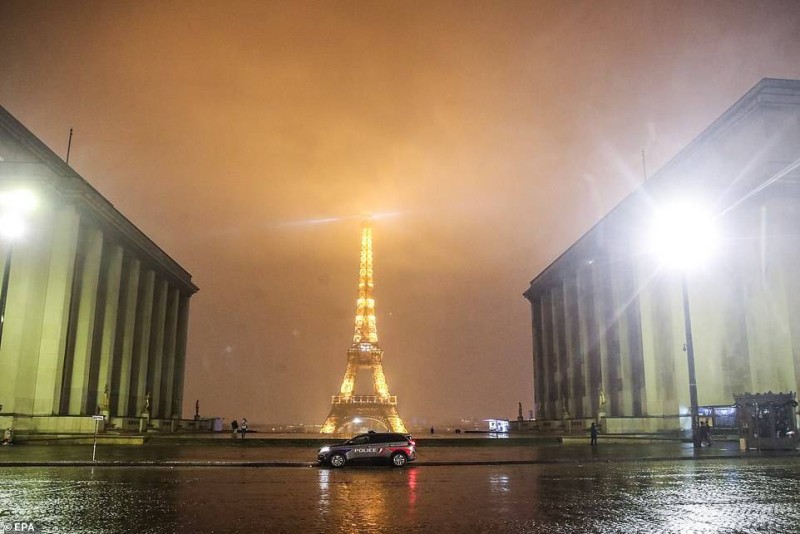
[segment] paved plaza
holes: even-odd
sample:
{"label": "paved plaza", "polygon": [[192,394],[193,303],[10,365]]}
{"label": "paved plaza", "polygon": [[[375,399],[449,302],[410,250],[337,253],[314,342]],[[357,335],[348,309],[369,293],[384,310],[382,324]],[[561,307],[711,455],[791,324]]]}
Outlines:
{"label": "paved plaza", "polygon": [[734,443],[722,443],[695,453],[689,445],[677,442],[603,445],[595,449],[582,445],[561,445],[437,446],[420,447],[420,461],[403,470],[386,467],[348,467],[336,470],[312,466],[315,448],[304,445],[225,444],[187,446],[163,443],[134,447],[98,446],[98,465],[91,465],[91,446],[22,445],[0,448],[0,513],[4,526],[33,523],[37,532],[376,532],[788,532],[800,531],[800,454],[739,453]]}

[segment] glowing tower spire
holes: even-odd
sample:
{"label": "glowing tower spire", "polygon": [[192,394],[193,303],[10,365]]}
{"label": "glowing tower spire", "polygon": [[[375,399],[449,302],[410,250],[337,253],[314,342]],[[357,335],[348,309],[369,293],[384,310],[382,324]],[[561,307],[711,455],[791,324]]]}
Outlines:
{"label": "glowing tower spire", "polygon": [[353,343],[367,342],[376,344],[378,340],[375,315],[375,303],[372,293],[374,285],[373,278],[372,227],[370,218],[366,215],[362,223],[361,236],[361,248],[359,278],[359,289]]}
{"label": "glowing tower spire", "polygon": [[[353,341],[347,353],[347,366],[339,395],[332,396],[332,409],[321,430],[322,434],[338,432],[348,425],[366,421],[373,421],[394,432],[406,432],[406,428],[397,412],[396,397],[390,395],[382,366],[383,351],[378,344],[374,296],[372,234],[372,221],[370,216],[364,216],[361,228],[361,247],[358,298],[356,302],[356,311]],[[358,372],[362,369],[372,370],[374,395],[353,395]]]}

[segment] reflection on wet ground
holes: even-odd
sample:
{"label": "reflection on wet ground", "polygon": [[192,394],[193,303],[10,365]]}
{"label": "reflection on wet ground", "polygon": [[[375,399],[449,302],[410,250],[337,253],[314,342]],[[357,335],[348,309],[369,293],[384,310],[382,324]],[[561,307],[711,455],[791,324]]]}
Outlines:
{"label": "reflection on wet ground", "polygon": [[0,469],[0,510],[5,511],[0,521],[34,521],[39,532],[435,532],[787,532],[798,531],[800,523],[800,457],[703,461],[597,462],[582,464],[435,466],[406,468],[366,467],[334,470],[315,468],[245,468],[81,467],[35,468],[21,467]]}

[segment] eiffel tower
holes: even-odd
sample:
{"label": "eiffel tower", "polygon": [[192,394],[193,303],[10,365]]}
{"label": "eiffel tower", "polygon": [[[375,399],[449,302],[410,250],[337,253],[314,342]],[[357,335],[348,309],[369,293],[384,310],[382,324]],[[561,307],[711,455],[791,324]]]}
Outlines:
{"label": "eiffel tower", "polygon": [[[383,351],[378,344],[375,310],[375,301],[373,297],[373,265],[371,216],[364,216],[361,228],[361,247],[358,296],[353,341],[347,352],[347,366],[339,394],[332,396],[332,406],[331,411],[321,429],[321,433],[339,433],[348,425],[367,420],[378,424],[388,430],[403,433],[408,432],[397,411],[397,397],[390,395],[384,374],[382,365]],[[371,368],[374,388],[374,395],[353,395],[358,371]]]}

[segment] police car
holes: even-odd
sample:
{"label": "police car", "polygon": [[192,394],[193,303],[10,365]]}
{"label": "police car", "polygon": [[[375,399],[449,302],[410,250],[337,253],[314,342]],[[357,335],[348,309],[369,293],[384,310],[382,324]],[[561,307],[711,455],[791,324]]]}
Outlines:
{"label": "police car", "polygon": [[339,444],[324,446],[318,450],[318,460],[320,464],[336,468],[341,467],[347,464],[384,462],[388,461],[393,467],[404,467],[406,463],[416,459],[416,450],[415,443],[411,435],[396,433],[379,433],[373,431],[357,435],[351,439]]}

